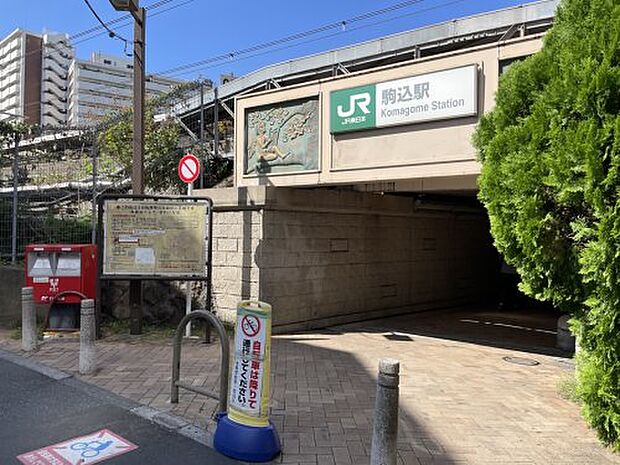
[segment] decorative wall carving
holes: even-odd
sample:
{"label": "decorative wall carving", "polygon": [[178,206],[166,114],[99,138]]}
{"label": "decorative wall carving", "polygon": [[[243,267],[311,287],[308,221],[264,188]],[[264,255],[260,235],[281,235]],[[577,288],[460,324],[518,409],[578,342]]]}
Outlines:
{"label": "decorative wall carving", "polygon": [[318,115],[319,109],[318,98],[307,99],[284,102],[275,105],[246,110],[246,126],[247,130],[246,139],[244,173],[258,175],[314,170],[318,169],[319,152],[318,147],[319,138]]}

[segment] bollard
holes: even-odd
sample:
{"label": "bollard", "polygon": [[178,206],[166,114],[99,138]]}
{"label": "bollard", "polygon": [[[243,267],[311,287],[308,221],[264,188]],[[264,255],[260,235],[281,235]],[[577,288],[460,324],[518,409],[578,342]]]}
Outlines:
{"label": "bollard", "polygon": [[373,431],[371,450],[371,465],[396,465],[397,461],[398,404],[399,396],[399,361],[394,359],[381,359],[379,363],[379,370],[374,414]]}
{"label": "bollard", "polygon": [[37,348],[36,319],[36,313],[33,298],[33,287],[24,287],[22,290],[22,349],[25,351],[32,351]]}
{"label": "bollard", "polygon": [[562,350],[570,352],[576,352],[576,343],[575,338],[570,331],[568,323],[570,316],[568,315],[562,315],[558,320],[557,327],[556,346]]}
{"label": "bollard", "polygon": [[91,374],[95,371],[96,365],[96,354],[95,341],[96,333],[95,310],[95,301],[92,299],[85,299],[81,301],[80,318],[80,342],[79,365],[79,373],[85,375]]}

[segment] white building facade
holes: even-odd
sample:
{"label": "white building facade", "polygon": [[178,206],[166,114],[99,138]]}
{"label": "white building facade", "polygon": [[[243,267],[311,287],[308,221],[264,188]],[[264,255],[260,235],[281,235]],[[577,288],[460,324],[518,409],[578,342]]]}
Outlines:
{"label": "white building facade", "polygon": [[[105,115],[117,110],[132,107],[133,85],[133,60],[97,53],[92,54],[90,60],[74,60],[69,70],[68,89],[68,115],[67,119],[70,126],[89,126],[100,122]],[[178,81],[156,76],[148,76],[146,82],[146,98],[157,96],[171,89]]]}

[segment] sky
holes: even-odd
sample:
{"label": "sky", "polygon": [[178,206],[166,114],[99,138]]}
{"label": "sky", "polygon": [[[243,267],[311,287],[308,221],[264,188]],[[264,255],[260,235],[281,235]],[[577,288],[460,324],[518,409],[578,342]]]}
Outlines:
{"label": "sky", "polygon": [[[239,76],[272,64],[436,23],[521,4],[528,2],[511,0],[346,0],[263,0],[259,1],[241,0],[168,0],[165,4],[147,12],[147,73],[152,74],[164,73],[168,77],[183,79],[209,78],[218,83],[220,74],[232,73]],[[2,0],[0,19],[0,38],[19,27],[37,33],[48,31],[64,32],[75,35],[99,24],[83,0]],[[78,58],[88,58],[93,51],[123,56],[125,43],[99,31],[72,39]],[[108,0],[88,0],[104,21],[110,21],[124,15],[115,11]],[[305,33],[299,39],[245,53],[238,52],[250,47],[284,38],[299,33]],[[126,20],[111,26],[116,33],[132,42],[133,34],[132,22]],[[170,70],[179,66],[213,58],[225,57],[200,66],[174,72]],[[140,4],[145,7],[162,2],[157,0],[141,0]],[[337,26],[312,34],[307,32],[330,24]],[[388,12],[378,11],[399,4],[407,5]],[[365,19],[354,19],[367,13],[374,13]]]}

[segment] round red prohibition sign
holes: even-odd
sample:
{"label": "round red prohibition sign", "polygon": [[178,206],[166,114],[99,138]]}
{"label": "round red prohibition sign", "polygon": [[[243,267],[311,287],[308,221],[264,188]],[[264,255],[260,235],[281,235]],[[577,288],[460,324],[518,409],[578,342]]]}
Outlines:
{"label": "round red prohibition sign", "polygon": [[259,318],[252,315],[245,315],[241,322],[241,327],[244,334],[248,337],[254,337],[259,333],[261,325]]}
{"label": "round red prohibition sign", "polygon": [[178,175],[181,180],[186,183],[192,183],[198,178],[200,170],[200,162],[197,157],[192,154],[187,154],[180,159],[178,166]]}

